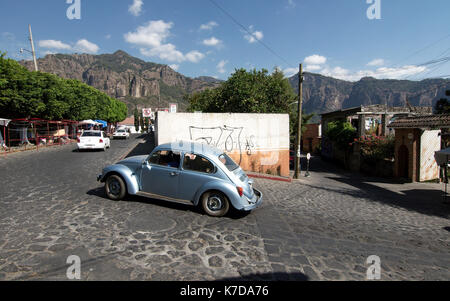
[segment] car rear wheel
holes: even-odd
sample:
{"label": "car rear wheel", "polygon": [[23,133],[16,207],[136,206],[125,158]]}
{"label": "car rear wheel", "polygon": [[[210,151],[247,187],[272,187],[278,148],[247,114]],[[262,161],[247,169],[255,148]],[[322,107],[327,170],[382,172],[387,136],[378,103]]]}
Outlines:
{"label": "car rear wheel", "polygon": [[211,191],[204,194],[202,198],[202,206],[205,213],[211,216],[216,217],[221,217],[225,216],[228,212],[230,208],[230,204],[227,198],[223,193],[216,191]]}
{"label": "car rear wheel", "polygon": [[112,175],[107,178],[107,179],[105,183],[105,188],[107,197],[112,200],[117,201],[121,200],[125,197],[126,193],[126,186],[123,180],[120,176],[116,175]]}

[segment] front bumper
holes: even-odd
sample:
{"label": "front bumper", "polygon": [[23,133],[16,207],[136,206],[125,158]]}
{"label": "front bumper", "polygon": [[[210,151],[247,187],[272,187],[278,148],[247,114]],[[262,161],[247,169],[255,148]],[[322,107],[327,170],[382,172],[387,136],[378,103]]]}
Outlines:
{"label": "front bumper", "polygon": [[245,211],[251,211],[258,208],[262,205],[263,199],[263,193],[256,189],[253,189],[255,194],[257,197],[256,202],[253,202],[247,198],[248,203],[250,203],[251,204],[245,206],[240,210]]}

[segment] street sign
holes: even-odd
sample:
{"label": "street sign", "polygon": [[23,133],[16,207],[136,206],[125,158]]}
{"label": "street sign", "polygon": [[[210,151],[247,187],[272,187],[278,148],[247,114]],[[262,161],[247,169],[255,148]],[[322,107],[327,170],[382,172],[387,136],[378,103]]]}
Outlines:
{"label": "street sign", "polygon": [[178,105],[176,104],[170,104],[170,113],[177,113],[177,109]]}
{"label": "street sign", "polygon": [[150,108],[145,108],[141,111],[143,111],[143,117],[145,118],[149,118],[151,117],[152,109]]}

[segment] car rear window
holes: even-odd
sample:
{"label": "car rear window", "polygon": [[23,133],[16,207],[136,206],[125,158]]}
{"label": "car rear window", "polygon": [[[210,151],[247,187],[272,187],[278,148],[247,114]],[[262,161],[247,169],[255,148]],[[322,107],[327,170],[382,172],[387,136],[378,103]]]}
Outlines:
{"label": "car rear window", "polygon": [[99,132],[84,132],[82,136],[83,137],[101,137],[101,133]]}
{"label": "car rear window", "polygon": [[235,163],[233,159],[231,159],[227,154],[223,154],[219,156],[219,160],[226,166],[229,171],[234,171],[239,168],[239,165]]}
{"label": "car rear window", "polygon": [[186,170],[204,173],[213,174],[215,171],[214,165],[208,160],[202,156],[190,153],[186,153],[184,158],[183,165],[183,169]]}

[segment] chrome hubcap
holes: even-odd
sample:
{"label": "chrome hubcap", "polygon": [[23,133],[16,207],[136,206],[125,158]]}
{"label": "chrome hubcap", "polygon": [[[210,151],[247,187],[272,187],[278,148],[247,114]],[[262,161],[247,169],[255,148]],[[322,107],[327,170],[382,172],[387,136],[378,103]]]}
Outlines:
{"label": "chrome hubcap", "polygon": [[212,211],[218,211],[222,209],[223,207],[223,202],[220,197],[216,196],[211,196],[208,200],[208,204],[207,202],[208,208]]}
{"label": "chrome hubcap", "polygon": [[111,182],[110,180],[109,187],[110,193],[112,193],[114,195],[118,195],[120,192],[120,186],[117,180],[112,180]]}

